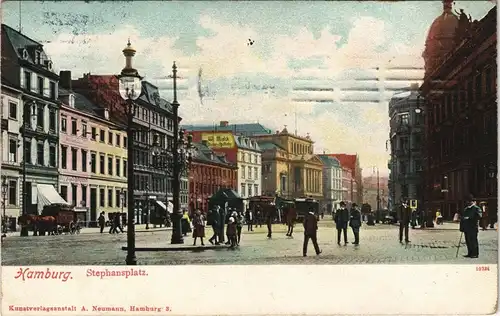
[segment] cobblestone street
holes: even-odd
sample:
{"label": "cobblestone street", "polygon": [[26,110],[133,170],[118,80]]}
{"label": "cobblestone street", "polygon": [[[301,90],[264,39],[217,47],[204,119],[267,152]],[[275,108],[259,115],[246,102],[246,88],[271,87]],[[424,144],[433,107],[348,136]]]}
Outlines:
{"label": "cobblestone street", "polygon": [[[410,244],[400,244],[398,240],[398,226],[379,225],[372,227],[364,225],[361,230],[361,244],[357,248],[351,244],[339,246],[336,243],[336,232],[331,223],[325,220],[321,222],[318,234],[319,245],[323,252],[320,256],[315,256],[313,247],[310,242],[307,258],[302,256],[303,229],[297,225],[293,238],[285,237],[286,227],[282,225],[274,225],[273,239],[267,240],[265,227],[259,228],[252,232],[243,231],[241,246],[235,249],[223,247],[217,249],[177,251],[137,252],[138,263],[142,265],[195,264],[402,264],[442,263],[469,264],[497,264],[497,246],[498,234],[495,230],[479,231],[480,255],[478,259],[466,259],[462,257],[466,250],[463,243],[456,259],[457,244],[460,234],[455,224],[446,223],[438,228],[410,230]],[[94,233],[89,230],[86,234],[74,235],[31,237],[8,236],[2,244],[2,265],[118,265],[125,264],[126,252],[120,248],[126,245],[126,234],[115,235]],[[171,230],[139,231],[136,236],[136,247],[170,247]],[[185,240],[185,247],[189,248],[193,242],[189,235]],[[348,238],[352,241],[352,233],[349,229]]]}

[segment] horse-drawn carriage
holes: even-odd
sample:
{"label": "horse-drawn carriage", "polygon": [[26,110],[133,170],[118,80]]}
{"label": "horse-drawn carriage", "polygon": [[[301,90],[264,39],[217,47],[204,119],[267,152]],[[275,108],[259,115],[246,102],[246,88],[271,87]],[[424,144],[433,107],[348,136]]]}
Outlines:
{"label": "horse-drawn carriage", "polygon": [[79,234],[81,228],[77,218],[77,213],[74,209],[74,207],[64,204],[52,204],[44,206],[41,215],[26,214],[19,217],[18,221],[19,225],[28,227],[28,229],[32,230],[34,236],[38,235],[42,236],[46,235],[56,235],[65,233],[68,234]]}

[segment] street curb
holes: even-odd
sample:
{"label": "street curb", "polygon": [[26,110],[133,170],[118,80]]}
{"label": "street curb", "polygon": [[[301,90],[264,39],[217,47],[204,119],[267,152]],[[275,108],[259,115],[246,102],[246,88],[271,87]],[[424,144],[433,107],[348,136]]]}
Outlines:
{"label": "street curb", "polygon": [[[215,246],[196,246],[174,247],[135,247],[135,251],[138,252],[148,252],[169,251],[198,251],[211,250],[228,248],[228,246],[224,245],[216,245],[218,246],[213,245]],[[129,247],[123,247],[121,248],[122,250],[127,251]]]}

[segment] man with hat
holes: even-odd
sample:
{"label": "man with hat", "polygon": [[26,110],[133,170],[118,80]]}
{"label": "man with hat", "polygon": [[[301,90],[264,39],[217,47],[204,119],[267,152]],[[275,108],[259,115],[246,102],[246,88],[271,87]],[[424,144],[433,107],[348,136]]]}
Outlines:
{"label": "man with hat", "polygon": [[399,242],[402,243],[403,235],[403,230],[404,232],[405,242],[409,244],[409,225],[411,217],[411,210],[405,198],[403,197],[402,196],[401,201],[399,208],[398,216],[399,222]]}
{"label": "man with hat", "polygon": [[361,225],[361,213],[359,209],[357,208],[357,204],[353,203],[351,208],[349,226],[352,228],[355,240],[353,243],[355,245],[359,245],[359,233]]}
{"label": "man with hat", "polygon": [[340,207],[341,208],[336,211],[334,216],[334,220],[336,224],[337,232],[337,237],[338,245],[340,245],[341,237],[343,231],[344,240],[344,244],[347,245],[347,228],[350,216],[349,217],[349,212],[344,201],[340,201]]}
{"label": "man with hat", "polygon": [[478,258],[479,253],[478,236],[478,223],[481,218],[482,212],[480,208],[476,205],[476,201],[472,195],[469,195],[466,199],[467,206],[463,210],[460,223],[460,229],[464,234],[465,239],[468,251],[467,255],[464,255],[464,257],[471,258]]}

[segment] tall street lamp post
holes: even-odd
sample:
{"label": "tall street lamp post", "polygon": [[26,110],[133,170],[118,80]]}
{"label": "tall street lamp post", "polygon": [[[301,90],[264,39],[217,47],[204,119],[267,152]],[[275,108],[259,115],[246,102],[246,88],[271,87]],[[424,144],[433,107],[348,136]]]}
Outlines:
{"label": "tall street lamp post", "polygon": [[136,113],[136,106],[134,101],[141,95],[142,89],[141,80],[143,79],[139,75],[137,70],[132,67],[132,58],[136,52],[132,47],[129,40],[126,48],[122,51],[125,57],[126,63],[125,67],[117,77],[119,81],[119,90],[121,97],[126,101],[126,105],[125,111],[127,119],[127,126],[126,130],[127,138],[127,191],[128,203],[127,207],[128,211],[127,226],[127,250],[126,265],[136,265],[137,263],[135,252],[135,237],[134,214],[134,144],[135,132],[133,128],[134,120],[133,120]]}
{"label": "tall street lamp post", "polygon": [[[34,101],[27,101],[23,106],[23,124],[21,128],[23,152],[22,171],[22,218],[20,236],[29,236],[29,229],[25,221],[27,219],[23,218],[28,214],[27,206],[28,208],[27,193],[26,177],[27,171],[26,166],[28,161],[31,161],[31,157],[27,157],[26,134],[27,128],[32,128],[31,123],[31,118],[36,116],[36,112],[35,105]],[[33,233],[36,234],[36,229]]]}
{"label": "tall street lamp post", "polygon": [[123,217],[124,209],[125,195],[125,191],[123,187],[120,192],[121,206],[121,208],[120,219],[124,218]]}
{"label": "tall street lamp post", "polygon": [[3,210],[2,223],[2,237],[5,237],[6,235],[7,230],[6,215],[6,202],[8,187],[8,185],[6,177],[4,175],[2,182],[2,186],[1,191],[2,189],[2,206]]}

